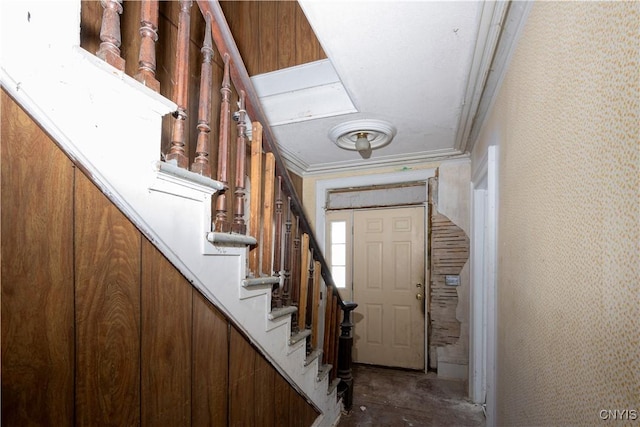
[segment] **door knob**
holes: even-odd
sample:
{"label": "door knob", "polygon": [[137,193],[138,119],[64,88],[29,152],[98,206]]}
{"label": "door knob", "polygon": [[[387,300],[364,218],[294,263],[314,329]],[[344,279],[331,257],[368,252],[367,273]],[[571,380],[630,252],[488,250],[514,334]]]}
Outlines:
{"label": "door knob", "polygon": [[420,301],[423,299],[423,294],[419,293],[417,294],[416,295],[416,299]]}

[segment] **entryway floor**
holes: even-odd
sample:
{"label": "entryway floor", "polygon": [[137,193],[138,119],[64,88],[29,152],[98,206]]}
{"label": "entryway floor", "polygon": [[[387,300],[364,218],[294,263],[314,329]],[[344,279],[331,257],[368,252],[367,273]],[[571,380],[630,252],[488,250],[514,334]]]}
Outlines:
{"label": "entryway floor", "polygon": [[354,365],[354,400],[352,412],[341,416],[339,427],[373,426],[380,427],[413,426],[417,427],[428,426],[485,426],[485,418],[481,407],[468,401],[464,381],[440,379],[434,372],[427,373],[401,370],[365,365]]}

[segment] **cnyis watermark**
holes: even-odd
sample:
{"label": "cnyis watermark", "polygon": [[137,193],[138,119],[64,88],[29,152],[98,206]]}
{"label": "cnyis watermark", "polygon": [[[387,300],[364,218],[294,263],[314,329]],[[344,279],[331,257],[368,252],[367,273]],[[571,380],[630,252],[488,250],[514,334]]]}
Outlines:
{"label": "cnyis watermark", "polygon": [[623,420],[628,421],[637,421],[640,417],[638,410],[634,409],[601,409],[598,414],[600,419],[604,421],[614,420],[615,421]]}

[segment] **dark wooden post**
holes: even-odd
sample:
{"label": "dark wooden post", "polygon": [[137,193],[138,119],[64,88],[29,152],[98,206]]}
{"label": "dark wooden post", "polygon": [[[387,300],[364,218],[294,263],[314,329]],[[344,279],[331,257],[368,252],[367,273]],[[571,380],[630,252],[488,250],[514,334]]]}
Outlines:
{"label": "dark wooden post", "polygon": [[291,306],[291,295],[290,291],[291,279],[291,229],[292,225],[291,212],[291,197],[287,197],[287,210],[285,223],[284,242],[283,282],[282,297],[284,306]]}
{"label": "dark wooden post", "polygon": [[[280,277],[282,268],[282,220],[282,208],[283,204],[282,193],[282,177],[277,175],[277,182],[275,206],[275,225],[274,248],[274,259],[273,268],[275,277]],[[274,302],[276,307],[282,307],[282,296],[280,287],[278,284],[276,289],[274,287],[273,297],[272,301]]]}
{"label": "dark wooden post", "polygon": [[196,152],[196,157],[191,167],[192,171],[208,177],[212,176],[209,159],[209,139],[210,129],[211,99],[212,73],[212,62],[214,54],[212,45],[211,28],[211,17],[207,14],[206,21],[205,36],[201,50],[203,57],[201,68],[200,94],[198,114],[198,123],[197,128],[199,132],[197,141]]}
{"label": "dark wooden post", "polygon": [[315,274],[314,275],[315,269],[314,251],[311,247],[310,254],[310,260],[308,268],[309,269],[308,278],[308,282],[306,300],[300,303],[306,305],[305,321],[305,328],[312,328],[313,315],[312,310],[313,298],[313,294]]}
{"label": "dark wooden post", "polygon": [[245,92],[241,90],[240,93],[237,128],[236,149],[235,189],[234,193],[235,199],[234,219],[233,226],[233,231],[240,234],[246,234],[246,226],[244,217],[245,209],[245,184],[246,146],[246,121],[245,98]]}
{"label": "dark wooden post", "polygon": [[155,78],[156,66],[156,52],[155,43],[158,39],[158,0],[143,0],[141,4],[140,32],[141,40],[138,63],[139,67],[135,78],[146,86],[157,92],[160,90],[160,82]]}
{"label": "dark wooden post", "polygon": [[165,157],[168,162],[175,161],[177,166],[184,169],[188,168],[188,156],[185,151],[187,108],[188,99],[189,61],[190,10],[192,5],[192,0],[180,0],[180,9],[178,21],[178,29],[176,53],[176,64],[173,77],[174,85],[173,100],[177,104],[178,108],[174,115],[171,145],[169,152]]}
{"label": "dark wooden post", "polygon": [[[300,247],[301,239],[299,217],[295,216],[295,229],[292,252],[291,283],[292,305],[299,308],[300,282],[301,249]],[[292,332],[299,332],[298,323],[298,312],[294,312],[292,315]]]}
{"label": "dark wooden post", "polygon": [[120,55],[121,38],[120,23],[120,19],[119,15],[123,12],[122,0],[100,0],[103,7],[103,12],[100,35],[101,43],[96,55],[103,60],[121,71],[125,71],[125,61]]}
{"label": "dark wooden post", "polygon": [[221,101],[220,114],[219,148],[217,171],[217,180],[224,184],[224,189],[218,193],[216,200],[216,208],[215,231],[222,232],[229,231],[227,224],[227,206],[225,193],[228,188],[228,167],[229,153],[228,146],[230,134],[230,96],[231,92],[229,72],[229,57],[226,53],[224,56],[224,71],[221,92],[222,97]]}
{"label": "dark wooden post", "polygon": [[338,367],[337,374],[341,381],[340,387],[344,390],[343,395],[343,403],[346,410],[350,412],[353,402],[353,386],[352,365],[353,329],[352,312],[357,307],[357,303],[351,302],[345,302],[342,308],[343,314],[343,320],[340,326],[341,332],[339,340],[338,357]]}

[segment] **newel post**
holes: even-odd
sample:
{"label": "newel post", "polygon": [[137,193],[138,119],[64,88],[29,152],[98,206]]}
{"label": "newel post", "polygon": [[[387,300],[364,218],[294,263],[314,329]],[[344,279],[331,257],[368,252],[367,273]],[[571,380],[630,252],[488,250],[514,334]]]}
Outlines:
{"label": "newel post", "polygon": [[343,391],[343,402],[345,410],[350,411],[353,404],[353,388],[352,365],[352,357],[353,337],[352,330],[354,325],[352,319],[352,312],[359,304],[345,301],[342,307],[343,313],[343,320],[341,324],[341,334],[339,338],[338,361],[338,367],[337,376],[342,380],[339,386]]}

